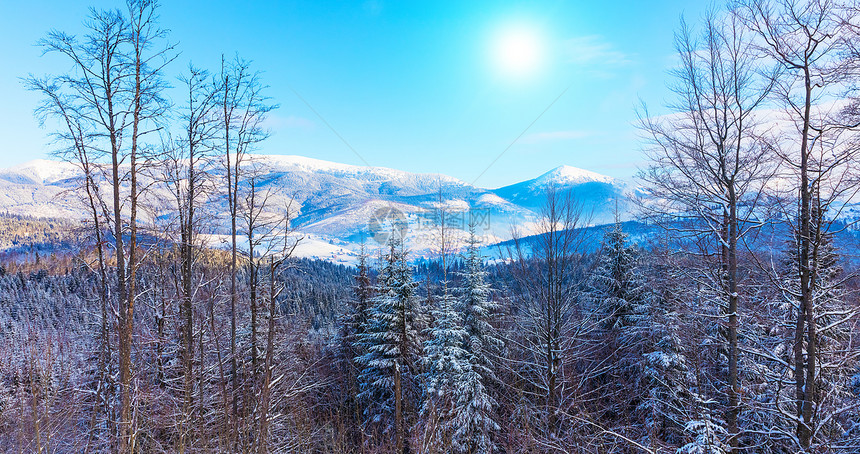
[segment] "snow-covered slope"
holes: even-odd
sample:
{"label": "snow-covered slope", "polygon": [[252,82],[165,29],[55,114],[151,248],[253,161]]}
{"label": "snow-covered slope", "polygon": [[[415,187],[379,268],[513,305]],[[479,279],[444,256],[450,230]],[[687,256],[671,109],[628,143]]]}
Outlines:
{"label": "snow-covered slope", "polygon": [[80,169],[71,163],[40,159],[36,159],[15,167],[3,170],[0,170],[0,178],[15,182],[34,184],[53,185],[68,179],[72,179],[80,175]]}
{"label": "snow-covered slope", "polygon": [[546,198],[548,191],[553,190],[560,192],[569,191],[575,203],[579,205],[589,219],[591,224],[599,224],[611,222],[615,217],[616,202],[623,214],[625,207],[625,194],[628,188],[622,181],[590,171],[564,165],[556,168],[536,178],[497,189],[493,191],[499,197],[519,206],[534,210],[539,210]]}
{"label": "snow-covered slope", "polygon": [[[302,256],[348,261],[349,253],[363,237],[373,237],[376,217],[400,213],[409,227],[409,238],[416,251],[432,250],[435,232],[435,215],[440,202],[454,213],[447,219],[457,230],[466,231],[471,215],[477,220],[479,233],[489,242],[508,239],[513,225],[525,232],[533,225],[549,187],[571,192],[585,209],[597,213],[591,222],[605,222],[614,209],[614,200],[621,198],[625,188],[623,184],[607,176],[569,166],[561,166],[536,178],[498,189],[479,188],[446,175],[412,173],[389,168],[348,165],[299,156],[255,155],[243,166],[247,175],[254,174],[258,190],[270,192],[269,204],[273,210],[281,210],[289,204],[294,215],[293,225],[300,233],[315,239],[302,249]],[[0,171],[0,212],[43,217],[82,218],[86,212],[75,189],[81,182],[81,171],[72,164],[47,160],[35,160],[22,165]],[[226,223],[218,220],[218,213],[226,212],[223,198],[212,198],[207,209],[216,216],[209,234],[218,235],[226,233]],[[150,197],[170,201],[167,192],[155,185]],[[216,181],[224,175],[216,168],[211,171]]]}

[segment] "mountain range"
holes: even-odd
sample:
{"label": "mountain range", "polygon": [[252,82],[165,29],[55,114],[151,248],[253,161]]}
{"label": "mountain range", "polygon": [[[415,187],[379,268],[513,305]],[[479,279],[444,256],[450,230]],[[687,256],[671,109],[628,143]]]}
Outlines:
{"label": "mountain range", "polygon": [[[560,166],[534,178],[500,188],[482,188],[446,175],[414,173],[387,168],[349,165],[298,156],[276,155],[251,155],[244,167],[249,175],[253,173],[257,190],[269,193],[268,204],[271,210],[282,210],[289,205],[292,216],[292,226],[303,239],[297,252],[301,256],[319,258],[341,262],[352,262],[362,237],[371,243],[394,222],[408,225],[407,242],[417,254],[430,254],[434,248],[440,207],[444,207],[453,237],[460,239],[465,237],[470,218],[475,220],[477,233],[487,245],[509,240],[514,230],[524,235],[532,234],[549,187],[570,192],[588,218],[590,226],[614,221],[617,206],[624,210],[624,200],[629,188],[625,182],[593,172],[569,166]],[[0,171],[0,211],[8,214],[76,220],[84,218],[86,211],[76,190],[82,183],[82,172],[69,162],[39,159]],[[227,225],[225,221],[226,205],[224,197],[212,196],[206,205],[208,217],[206,237],[215,244],[226,241]],[[158,185],[152,185],[148,200],[163,203],[170,200],[169,193]],[[214,163],[209,171],[215,186],[224,179],[222,166]],[[152,223],[161,216],[170,216],[170,210],[149,210]],[[140,179],[148,186],[157,176],[151,172]]]}

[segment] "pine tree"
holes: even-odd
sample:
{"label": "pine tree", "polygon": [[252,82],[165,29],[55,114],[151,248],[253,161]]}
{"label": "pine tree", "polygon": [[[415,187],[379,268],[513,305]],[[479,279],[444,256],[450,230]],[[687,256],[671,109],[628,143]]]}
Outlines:
{"label": "pine tree", "polygon": [[484,269],[483,260],[479,250],[480,242],[476,237],[474,226],[470,226],[470,235],[467,245],[465,261],[465,270],[460,275],[463,282],[463,287],[459,289],[460,296],[456,309],[462,316],[466,336],[465,341],[465,350],[476,358],[475,369],[481,376],[485,384],[496,380],[492,365],[492,356],[497,355],[503,345],[495,327],[490,322],[499,308],[498,304],[490,298],[491,288],[487,281],[487,273]]}
{"label": "pine tree", "polygon": [[348,306],[347,311],[343,318],[341,331],[342,350],[351,363],[358,357],[363,355],[361,336],[368,325],[368,315],[373,291],[364,243],[362,244],[359,256],[359,262],[357,268],[357,274],[353,276],[354,282],[352,289],[353,297]]}
{"label": "pine tree", "polygon": [[426,427],[431,428],[426,435],[430,444],[449,450],[456,427],[459,405],[462,400],[460,394],[465,381],[465,373],[472,370],[468,355],[464,348],[466,336],[460,315],[454,310],[452,297],[446,290],[440,299],[439,307],[434,311],[434,319],[427,339],[424,344],[425,381],[424,400],[422,407],[422,412]]}
{"label": "pine tree", "polygon": [[[603,329],[601,333],[609,358],[599,358],[601,363],[610,362],[602,379],[613,392],[607,393],[609,407],[619,415],[632,415],[639,426],[646,430],[642,434],[644,443],[654,445],[678,443],[686,420],[683,414],[688,399],[686,385],[691,381],[680,337],[680,321],[670,299],[648,290],[641,251],[629,242],[620,222],[616,222],[613,228],[606,233],[596,269],[590,279],[590,297],[593,309],[602,322]],[[662,274],[660,270],[654,269],[653,273]]]}
{"label": "pine tree", "polygon": [[648,290],[647,311],[639,322],[643,331],[648,333],[647,339],[642,346],[642,356],[638,367],[641,372],[637,385],[638,393],[644,397],[636,410],[642,415],[646,432],[645,443],[652,446],[666,443],[675,447],[681,444],[687,420],[687,409],[692,398],[689,389],[694,380],[687,361],[683,335],[682,319],[679,313],[679,299],[676,284],[679,279],[678,265],[673,261],[664,240],[649,251],[644,274],[648,276],[646,284]]}
{"label": "pine tree", "polygon": [[498,304],[490,298],[491,287],[486,280],[487,275],[479,249],[480,243],[475,234],[475,226],[471,224],[465,259],[465,269],[460,275],[464,285],[459,289],[460,297],[455,308],[463,323],[463,349],[466,354],[466,363],[460,376],[457,400],[456,425],[457,429],[454,435],[455,446],[468,453],[489,453],[493,451],[492,433],[500,428],[495,419],[495,401],[489,393],[490,386],[497,381],[493,366],[493,357],[498,355],[503,345],[491,320],[498,310]]}
{"label": "pine tree", "polygon": [[725,454],[728,450],[728,446],[720,440],[727,437],[727,432],[723,426],[715,423],[710,417],[706,419],[691,421],[687,424],[687,430],[695,434],[695,440],[681,447],[677,452],[679,454]]}
{"label": "pine tree", "polygon": [[596,267],[589,279],[589,288],[587,297],[592,315],[597,318],[599,329],[595,331],[596,338],[602,347],[602,352],[594,358],[594,367],[597,372],[592,383],[597,388],[602,388],[601,395],[606,401],[600,404],[611,420],[628,415],[640,404],[640,393],[631,399],[627,391],[636,384],[642,376],[644,347],[646,326],[644,317],[647,312],[644,282],[640,272],[638,250],[629,244],[619,221],[613,227],[604,236],[601,250]]}
{"label": "pine tree", "polygon": [[492,438],[492,434],[500,429],[494,418],[497,403],[489,394],[483,382],[483,378],[474,365],[474,356],[470,356],[473,361],[467,361],[460,378],[460,384],[457,389],[454,425],[456,429],[453,436],[452,445],[458,452],[472,454],[489,454],[494,451],[495,445]]}
{"label": "pine tree", "polygon": [[637,409],[643,415],[649,443],[666,442],[673,444],[679,442],[685,407],[690,398],[688,389],[691,379],[681,340],[681,328],[677,312],[670,307],[670,302],[659,297],[652,299],[651,313],[641,322],[650,334],[650,339],[643,347],[643,353],[637,367],[640,372],[637,387],[641,390],[642,400]]}
{"label": "pine tree", "polygon": [[604,235],[598,266],[590,278],[590,298],[604,318],[604,327],[608,330],[618,330],[627,327],[636,327],[645,310],[644,306],[646,295],[642,276],[638,267],[639,253],[635,246],[628,244],[627,235],[623,230],[620,222],[616,222],[613,228]]}
{"label": "pine tree", "polygon": [[375,296],[371,298],[366,327],[359,337],[360,347],[365,353],[356,359],[363,366],[358,376],[359,388],[359,399],[363,402],[365,427],[371,430],[377,429],[384,433],[394,431],[399,445],[404,442],[407,423],[413,413],[410,403],[417,401],[417,388],[415,384],[420,345],[417,324],[419,314],[415,291],[416,287],[401,238],[392,233],[389,243],[389,250],[378,278]]}

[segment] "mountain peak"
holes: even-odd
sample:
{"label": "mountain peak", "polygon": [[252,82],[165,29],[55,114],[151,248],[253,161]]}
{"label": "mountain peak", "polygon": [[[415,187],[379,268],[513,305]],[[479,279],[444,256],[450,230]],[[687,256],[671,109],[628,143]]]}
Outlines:
{"label": "mountain peak", "polygon": [[615,179],[611,177],[587,170],[567,165],[561,165],[546,173],[534,180],[542,185],[551,183],[561,185],[566,185],[579,184],[591,182],[614,183]]}

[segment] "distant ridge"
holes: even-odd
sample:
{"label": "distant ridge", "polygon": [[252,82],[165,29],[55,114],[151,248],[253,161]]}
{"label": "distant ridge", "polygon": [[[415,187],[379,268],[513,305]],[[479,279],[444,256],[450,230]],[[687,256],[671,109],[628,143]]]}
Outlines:
{"label": "distant ridge", "polygon": [[[480,188],[448,175],[415,173],[395,169],[344,164],[296,155],[250,155],[245,169],[254,169],[260,190],[272,190],[271,209],[282,210],[292,202],[293,226],[308,239],[304,256],[349,262],[362,238],[367,238],[368,221],[381,208],[393,208],[402,212],[409,221],[411,247],[418,253],[434,249],[427,243],[431,235],[426,219],[438,208],[440,190],[446,209],[459,212],[478,211],[488,220],[479,232],[488,244],[510,239],[512,226],[527,234],[533,228],[548,187],[570,192],[585,208],[594,213],[591,224],[607,223],[614,219],[614,202],[625,197],[627,186],[619,180],[587,170],[569,166],[559,166],[535,178],[497,189]],[[80,219],[86,214],[75,190],[81,183],[81,170],[71,163],[39,159],[0,171],[0,212],[48,218]],[[223,197],[215,197],[206,203],[207,215],[212,218],[210,235],[214,243],[222,242],[226,229],[222,214],[226,212]],[[167,193],[156,185],[149,198],[170,201]],[[165,208],[158,218],[144,221],[170,223],[171,210]],[[460,222],[454,229],[464,236],[467,222]],[[218,166],[210,170],[214,178],[223,178]]]}

